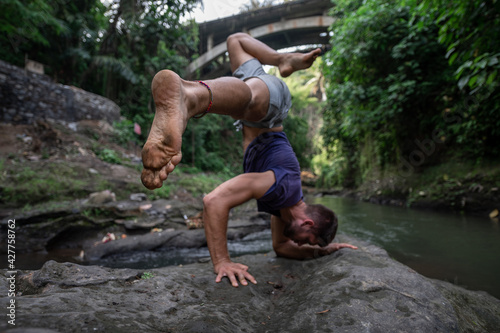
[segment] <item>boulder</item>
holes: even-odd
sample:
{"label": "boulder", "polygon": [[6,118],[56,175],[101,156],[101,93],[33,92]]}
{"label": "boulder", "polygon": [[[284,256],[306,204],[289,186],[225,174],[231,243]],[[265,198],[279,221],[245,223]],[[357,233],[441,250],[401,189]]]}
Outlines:
{"label": "boulder", "polygon": [[[451,284],[426,278],[407,267],[391,259],[383,249],[343,236],[341,240],[358,244],[359,250],[343,249],[331,255],[313,260],[300,261],[278,258],[273,253],[242,256],[234,260],[250,267],[249,272],[256,277],[258,284],[233,288],[226,279],[217,285],[211,262],[147,270],[115,269],[49,261],[38,271],[17,272],[16,327],[9,326],[6,320],[0,322],[0,330],[25,328],[66,332],[306,332],[497,332],[500,325],[500,301],[484,292],[473,292]],[[7,304],[8,279],[0,278],[0,292],[2,304]]]}

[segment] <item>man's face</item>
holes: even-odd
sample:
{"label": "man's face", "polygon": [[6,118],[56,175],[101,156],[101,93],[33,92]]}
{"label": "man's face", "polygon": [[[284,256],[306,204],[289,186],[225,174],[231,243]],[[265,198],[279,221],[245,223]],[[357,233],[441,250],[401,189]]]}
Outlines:
{"label": "man's face", "polygon": [[295,224],[286,224],[284,231],[284,235],[289,238],[300,246],[304,244],[317,245],[318,242],[315,236],[307,226],[298,226]]}

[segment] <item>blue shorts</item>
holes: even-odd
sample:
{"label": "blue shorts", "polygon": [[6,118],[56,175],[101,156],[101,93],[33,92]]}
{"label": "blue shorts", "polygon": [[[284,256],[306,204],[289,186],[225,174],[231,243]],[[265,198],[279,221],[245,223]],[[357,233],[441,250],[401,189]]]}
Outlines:
{"label": "blue shorts", "polygon": [[291,96],[288,88],[284,82],[278,78],[265,72],[260,62],[256,59],[250,59],[244,63],[237,69],[234,71],[233,76],[244,81],[251,78],[258,78],[264,82],[267,86],[270,94],[269,108],[266,116],[259,121],[253,122],[242,120],[237,122],[249,127],[266,128],[272,128],[282,126],[283,121],[286,117],[291,106]]}

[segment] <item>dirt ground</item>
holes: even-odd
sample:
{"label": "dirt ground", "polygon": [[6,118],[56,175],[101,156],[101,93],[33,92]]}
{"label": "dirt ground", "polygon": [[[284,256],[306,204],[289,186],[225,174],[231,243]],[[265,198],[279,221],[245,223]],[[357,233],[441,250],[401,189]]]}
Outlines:
{"label": "dirt ground", "polygon": [[[129,190],[141,189],[140,176],[140,147],[130,142],[127,147],[117,144],[113,129],[109,124],[103,121],[94,121],[88,120],[68,125],[64,125],[46,121],[39,121],[31,125],[17,125],[0,123],[0,178],[3,183],[0,187],[0,193],[4,192],[4,197],[0,202],[0,206],[12,206],[13,202],[7,202],[6,193],[8,185],[11,192],[17,189],[29,188],[31,181],[35,182],[46,176],[48,171],[54,178],[64,181],[64,176],[69,176],[75,181],[81,180],[88,181],[85,189],[89,192],[102,189],[103,183]],[[112,153],[111,157],[119,159],[119,163],[112,163],[106,162],[106,156],[100,158],[97,154],[102,151]],[[24,175],[33,173],[32,181]],[[25,204],[32,204],[27,197]]]}

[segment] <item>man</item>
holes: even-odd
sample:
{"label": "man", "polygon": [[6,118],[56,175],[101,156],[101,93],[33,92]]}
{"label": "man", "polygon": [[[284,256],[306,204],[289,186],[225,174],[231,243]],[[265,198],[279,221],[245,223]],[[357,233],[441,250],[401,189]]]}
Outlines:
{"label": "man", "polygon": [[244,162],[245,173],[226,181],[205,197],[203,217],[207,242],[218,283],[224,277],[228,278],[234,287],[238,287],[238,281],[243,285],[248,285],[247,280],[255,284],[256,280],[248,271],[248,266],[230,261],[226,237],[229,210],[251,199],[257,199],[259,210],[272,213],[271,225],[273,248],[278,256],[301,259],[329,254],[343,247],[357,248],[351,245],[330,243],[336,234],[337,220],[332,211],[320,205],[309,206],[303,201],[300,179],[300,169],[295,155],[283,131],[282,123],[291,105],[291,97],[287,87],[281,80],[264,72],[261,64],[277,66],[282,76],[286,77],[298,70],[309,68],[320,53],[320,48],[307,53],[279,53],[257,40],[244,33],[237,33],[226,39],[233,77],[224,77],[213,80],[194,82],[182,80],[177,74],[167,70],[158,73],[152,81],[152,91],[156,107],[156,112],[148,139],[142,153],[144,168],[141,177],[143,184],[150,189],[159,188],[181,159],[182,135],[190,118],[203,116],[209,112],[230,116],[241,121],[243,130]]}

